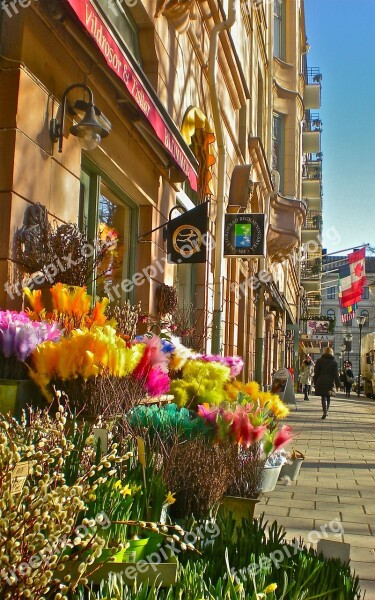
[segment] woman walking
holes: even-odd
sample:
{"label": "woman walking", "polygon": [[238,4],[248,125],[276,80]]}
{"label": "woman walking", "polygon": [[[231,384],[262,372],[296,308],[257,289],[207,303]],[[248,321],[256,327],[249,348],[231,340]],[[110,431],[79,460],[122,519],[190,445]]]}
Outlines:
{"label": "woman walking", "polygon": [[355,380],[354,378],[354,374],[352,370],[352,363],[349,361],[347,361],[345,366],[344,373],[344,384],[346,396],[346,398],[350,398],[350,394],[351,392],[352,386]]}
{"label": "woman walking", "polygon": [[323,412],[322,419],[326,419],[330,405],[330,398],[333,392],[334,384],[338,390],[340,386],[340,381],[338,371],[338,365],[334,357],[332,348],[326,347],[321,357],[316,362],[314,372],[315,394],[321,396],[321,400]]}
{"label": "woman walking", "polygon": [[304,400],[309,402],[309,396],[311,392],[311,385],[313,380],[314,372],[314,364],[310,355],[307,355],[306,359],[303,362],[301,372],[300,381],[303,386]]}

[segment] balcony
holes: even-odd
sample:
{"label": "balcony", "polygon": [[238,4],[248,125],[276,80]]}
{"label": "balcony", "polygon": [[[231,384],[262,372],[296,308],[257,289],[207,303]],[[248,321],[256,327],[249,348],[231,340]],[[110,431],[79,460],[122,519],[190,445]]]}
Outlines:
{"label": "balcony", "polygon": [[306,218],[303,226],[303,230],[309,231],[313,231],[317,230],[321,233],[323,223],[322,216],[322,211],[314,210],[308,210],[306,214]]}
{"label": "balcony", "polygon": [[305,120],[303,124],[302,143],[302,152],[306,154],[320,153],[321,135],[322,127],[322,123],[318,113],[312,113],[308,110],[306,113]]}
{"label": "balcony", "polygon": [[321,83],[322,76],[318,68],[314,67],[307,69],[307,73],[305,75],[304,102],[305,107],[307,110],[312,109],[319,109],[321,105]]}
{"label": "balcony", "polygon": [[301,280],[314,281],[320,281],[322,273],[322,260],[320,255],[314,255],[310,256],[308,255],[307,259],[301,266]]}
{"label": "balcony", "polygon": [[312,199],[321,199],[322,193],[321,185],[322,175],[322,160],[321,162],[322,154],[318,152],[308,159],[306,157],[302,167],[302,194],[303,198]]}
{"label": "balcony", "polygon": [[289,197],[285,197],[278,194],[273,194],[270,200],[270,215],[269,228],[267,238],[267,246],[268,252],[272,260],[276,262],[280,262],[289,256],[292,250],[300,244],[302,226],[306,216],[306,203],[302,200]]}
{"label": "balcony", "polygon": [[320,153],[321,149],[321,131],[317,130],[312,131],[302,131],[302,154]]}

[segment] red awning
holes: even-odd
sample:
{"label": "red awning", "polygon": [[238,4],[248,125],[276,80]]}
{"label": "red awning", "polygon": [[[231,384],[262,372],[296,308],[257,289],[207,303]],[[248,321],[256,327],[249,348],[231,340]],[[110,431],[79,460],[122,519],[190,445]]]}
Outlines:
{"label": "red awning", "polygon": [[89,0],[66,0],[69,4],[103,55],[109,67],[123,83],[126,89],[148,121],[166,150],[186,176],[192,188],[196,191],[198,180],[196,170],[183,147],[183,141],[178,139],[162,113],[161,107],[156,104],[141,77],[131,65],[124,49],[119,45],[114,36],[103,20],[99,12]]}

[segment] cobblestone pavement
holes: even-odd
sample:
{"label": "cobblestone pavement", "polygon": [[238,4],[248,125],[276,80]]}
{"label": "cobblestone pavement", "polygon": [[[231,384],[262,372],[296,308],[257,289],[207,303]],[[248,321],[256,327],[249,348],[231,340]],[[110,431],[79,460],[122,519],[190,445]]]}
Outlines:
{"label": "cobblestone pavement", "polygon": [[[348,400],[341,393],[332,399],[327,419],[321,420],[322,411],[319,397],[311,396],[309,402],[303,400],[303,395],[297,395],[297,410],[291,404],[291,413],[287,421],[298,435],[292,443],[293,447],[301,451],[306,457],[297,481],[287,485],[279,481],[274,491],[264,495],[257,507],[256,516],[264,512],[267,520],[276,520],[286,529],[287,539],[294,537],[313,541],[312,530],[319,530],[322,538],[350,543],[350,564],[361,580],[362,596],[366,600],[375,600],[375,400],[354,396]],[[341,521],[343,533],[334,533],[329,525],[335,518]],[[335,520],[334,532],[341,529]]]}

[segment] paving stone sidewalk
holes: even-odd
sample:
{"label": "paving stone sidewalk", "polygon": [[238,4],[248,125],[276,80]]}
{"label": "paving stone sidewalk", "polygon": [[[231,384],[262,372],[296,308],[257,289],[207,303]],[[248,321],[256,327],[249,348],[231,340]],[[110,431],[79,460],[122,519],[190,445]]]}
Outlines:
{"label": "paving stone sidewalk", "polygon": [[[301,451],[306,457],[297,482],[287,486],[279,482],[273,492],[264,495],[257,507],[256,516],[263,512],[268,520],[276,520],[285,527],[288,539],[301,537],[308,541],[310,532],[325,526],[323,538],[342,541],[350,544],[350,555],[351,565],[361,580],[362,596],[366,600],[375,600],[375,400],[354,396],[348,400],[341,393],[332,399],[329,414],[326,420],[321,419],[322,411],[319,397],[311,396],[309,402],[303,400],[302,394],[297,396],[297,410],[291,404],[291,413],[287,421],[298,435],[293,442],[293,447]],[[344,533],[331,532],[329,523],[338,518]],[[332,527],[336,532],[341,529],[336,520]]]}

